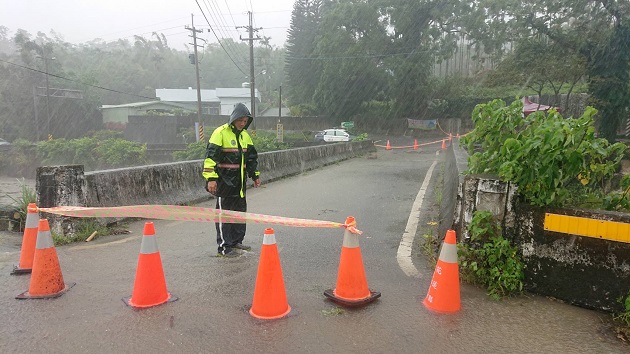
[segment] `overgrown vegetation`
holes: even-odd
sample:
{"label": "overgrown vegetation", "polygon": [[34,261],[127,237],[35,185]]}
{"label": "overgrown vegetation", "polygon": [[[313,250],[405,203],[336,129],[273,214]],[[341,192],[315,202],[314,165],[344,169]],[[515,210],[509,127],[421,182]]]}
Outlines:
{"label": "overgrown vegetation", "polygon": [[19,230],[23,230],[25,224],[26,218],[28,211],[28,205],[31,203],[36,203],[36,192],[31,188],[27,186],[23,178],[17,180],[20,184],[20,194],[17,198],[7,194],[7,197],[11,199],[14,202],[18,209],[19,219],[15,220],[11,221],[19,223]]}
{"label": "overgrown vegetation", "polygon": [[3,172],[9,175],[34,176],[36,167],[44,165],[64,165],[79,164],[84,165],[86,170],[95,170],[142,165],[146,163],[146,145],[139,143],[122,139],[122,134],[118,132],[106,131],[98,131],[91,136],[77,139],[51,139],[35,143],[22,139],[14,140],[12,148],[8,154],[1,159],[7,164],[3,166]]}
{"label": "overgrown vegetation", "polygon": [[462,279],[472,283],[484,286],[492,298],[499,299],[503,297],[521,293],[523,289],[524,271],[524,265],[516,247],[510,244],[501,234],[501,230],[493,215],[487,211],[478,211],[474,214],[468,229],[470,236],[469,242],[458,244],[458,260],[461,271]]}
{"label": "overgrown vegetation", "polygon": [[618,300],[622,303],[624,307],[624,311],[623,311],[615,316],[615,320],[619,320],[623,322],[627,327],[630,327],[630,292],[629,290],[627,297],[626,295],[625,300],[623,297]]}
{"label": "overgrown vegetation", "polygon": [[438,223],[434,221],[430,221],[426,223],[430,227],[423,233],[422,238],[423,238],[421,248],[422,253],[427,257],[428,257],[429,265],[433,267],[437,264],[436,250],[438,249],[438,242],[439,238],[435,237],[436,231],[436,227]]}
{"label": "overgrown vegetation", "polygon": [[630,342],[630,291],[628,291],[627,297],[620,297],[618,301],[623,305],[624,310],[614,315],[613,319],[622,323],[622,325],[615,328],[617,333],[617,337],[627,343]]}
{"label": "overgrown vegetation", "polygon": [[622,143],[611,144],[605,139],[596,137],[592,119],[597,111],[589,106],[580,118],[565,118],[555,111],[547,113],[537,112],[523,118],[521,101],[517,100],[507,107],[502,100],[495,100],[486,104],[477,105],[473,113],[474,131],[462,139],[470,154],[468,173],[488,173],[498,175],[502,180],[515,182],[518,186],[520,195],[530,204],[538,206],[553,206],[574,205],[585,202],[594,195],[601,199],[606,193],[606,183],[615,172],[626,148]]}
{"label": "overgrown vegetation", "polygon": [[109,226],[99,223],[96,219],[88,218],[81,218],[75,225],[75,233],[68,235],[59,235],[55,233],[51,233],[55,246],[59,246],[76,242],[82,242],[87,240],[91,235],[95,239],[104,236],[128,233],[128,231],[123,227],[113,225]]}

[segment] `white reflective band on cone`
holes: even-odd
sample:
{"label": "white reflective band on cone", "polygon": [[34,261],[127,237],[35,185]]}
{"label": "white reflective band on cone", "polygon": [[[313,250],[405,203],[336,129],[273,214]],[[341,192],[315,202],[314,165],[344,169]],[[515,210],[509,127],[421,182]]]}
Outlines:
{"label": "white reflective band on cone", "polygon": [[263,241],[263,245],[269,245],[276,244],[275,235],[276,234],[264,234]]}
{"label": "white reflective band on cone", "polygon": [[143,236],[140,253],[143,254],[150,254],[157,253],[158,251],[157,241],[155,236]]}
{"label": "white reflective band on cone", "polygon": [[26,228],[38,228],[39,218],[37,214],[35,213],[28,213],[26,218],[25,227]]}
{"label": "white reflective band on cone", "polygon": [[344,233],[343,247],[348,248],[358,248],[359,244],[358,235],[352,233],[346,229]]}
{"label": "white reflective band on cone", "polygon": [[455,244],[443,243],[439,258],[439,260],[443,261],[447,263],[457,263],[457,247]]}
{"label": "white reflective band on cone", "polygon": [[54,245],[50,231],[41,231],[43,232],[38,232],[38,234],[36,244],[36,249],[45,249],[49,248],[54,247]]}

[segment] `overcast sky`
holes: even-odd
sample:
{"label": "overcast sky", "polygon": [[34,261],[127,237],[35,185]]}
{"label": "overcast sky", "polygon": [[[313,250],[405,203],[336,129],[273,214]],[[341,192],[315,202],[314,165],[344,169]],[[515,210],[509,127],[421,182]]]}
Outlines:
{"label": "overcast sky", "polygon": [[[170,47],[183,50],[186,44],[191,43],[190,32],[184,28],[191,25],[191,15],[193,13],[195,28],[205,30],[197,35],[215,44],[218,38],[231,37],[238,41],[240,35],[245,39],[248,35],[245,29],[236,30],[235,26],[248,26],[247,10],[254,13],[254,27],[263,28],[257,32],[259,36],[272,37],[271,44],[277,46],[284,44],[289,26],[294,0],[104,0],[98,1],[80,0],[0,0],[0,25],[9,28],[10,37],[19,28],[26,30],[34,36],[38,32],[43,32],[49,35],[52,29],[66,41],[73,43],[83,43],[98,38],[109,41],[125,38],[133,41],[133,35],[140,35],[148,39],[152,32],[164,33]],[[216,33],[209,32],[208,21]]]}

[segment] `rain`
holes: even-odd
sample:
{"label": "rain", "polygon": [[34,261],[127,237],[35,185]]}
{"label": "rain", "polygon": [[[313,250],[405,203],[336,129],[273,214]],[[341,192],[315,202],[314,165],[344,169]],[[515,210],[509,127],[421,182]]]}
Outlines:
{"label": "rain", "polygon": [[[39,166],[82,165],[85,172],[201,160],[213,130],[226,122],[236,103],[244,103],[255,117],[248,129],[259,153],[326,145],[340,141],[373,141],[381,149],[402,146],[417,148],[419,142],[443,142],[442,134],[463,135],[476,128],[472,116],[476,106],[500,99],[508,106],[522,101],[524,115],[554,112],[571,119],[592,111],[595,137],[604,139],[604,145],[630,142],[630,1],[579,0],[406,0],[372,1],[363,0],[111,1],[102,4],[67,1],[31,1],[20,4],[3,0],[0,27],[0,204],[14,204],[31,196]],[[563,319],[549,324],[548,341],[562,334],[562,324],[574,325],[573,313],[597,322],[599,315],[574,309],[551,310],[553,304],[544,303],[541,307]],[[286,340],[293,334],[282,322],[272,327],[253,326],[260,344],[278,333]],[[497,302],[491,306],[501,321],[511,322],[509,307],[525,318],[521,300],[510,300],[504,308]],[[627,332],[611,342],[609,328],[604,341],[589,348],[615,352],[628,337]],[[447,331],[457,326],[456,321],[436,320],[431,325]],[[308,184],[308,175],[295,177],[299,186],[316,195]],[[422,182],[411,170],[405,170],[395,177]],[[419,349],[410,341],[394,352],[414,352]],[[313,352],[319,343],[311,337],[301,349]],[[343,140],[327,140],[327,131],[343,133]],[[367,322],[377,315],[373,309],[359,316]],[[327,343],[330,353],[341,340],[337,338]],[[489,352],[505,349],[495,340]],[[301,351],[281,344],[278,351]],[[384,352],[392,349],[374,344],[375,351]],[[436,335],[446,342],[451,331]],[[115,229],[114,236],[121,237],[127,231]],[[306,172],[307,161],[300,161],[301,172]],[[394,328],[396,320],[389,318],[384,321]],[[474,301],[483,301],[483,295],[473,294]],[[138,321],[158,326],[145,317]],[[630,173],[630,164],[626,164],[623,173]],[[188,331],[197,330],[188,322]]]}

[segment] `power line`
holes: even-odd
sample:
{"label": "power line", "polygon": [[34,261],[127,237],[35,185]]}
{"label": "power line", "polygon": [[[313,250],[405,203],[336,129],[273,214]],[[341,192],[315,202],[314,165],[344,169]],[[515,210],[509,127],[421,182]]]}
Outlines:
{"label": "power line", "polygon": [[[99,38],[113,35],[115,34],[127,32],[142,28],[151,27],[160,24],[172,22],[176,21],[180,21],[188,17],[180,17],[175,19],[158,22],[153,24],[136,27],[125,30],[124,30],[113,32],[108,33],[103,35],[94,37],[95,38]],[[126,37],[130,37],[134,35],[128,35],[130,36],[126,36]]]}
{"label": "power line", "polygon": [[[208,11],[211,15],[215,21],[215,27],[219,32],[223,32],[222,34],[224,38],[230,38],[235,39],[230,35],[225,33],[221,28],[227,27],[227,23],[223,19],[220,9],[215,0],[211,0],[209,4],[207,0],[204,0],[204,4],[205,4]],[[242,58],[245,54],[240,53],[240,49],[235,46],[234,42],[225,42],[226,47],[230,49],[233,56],[237,58]],[[220,26],[222,22],[224,26]],[[235,27],[236,30],[239,27]],[[244,61],[245,65],[247,63]]]}
{"label": "power line", "polygon": [[198,1],[199,0],[195,0],[202,14],[206,20],[206,21],[210,27],[210,29],[217,39],[220,46],[221,46],[228,56],[228,57],[238,69],[240,71],[245,75],[247,75],[234,60],[230,55],[229,53],[223,45],[220,39],[217,35],[209,21],[201,6]]}
{"label": "power line", "polygon": [[7,61],[0,59],[0,62],[6,63],[12,65],[32,71],[48,75],[54,77],[72,82],[81,84],[86,86],[100,89],[108,91],[127,95],[132,96],[154,100],[158,100],[157,98],[144,96],[125,92],[90,84],[58,75],[47,73],[43,71],[33,68],[19,64]]}

